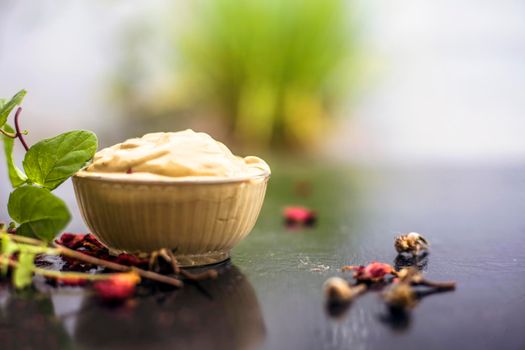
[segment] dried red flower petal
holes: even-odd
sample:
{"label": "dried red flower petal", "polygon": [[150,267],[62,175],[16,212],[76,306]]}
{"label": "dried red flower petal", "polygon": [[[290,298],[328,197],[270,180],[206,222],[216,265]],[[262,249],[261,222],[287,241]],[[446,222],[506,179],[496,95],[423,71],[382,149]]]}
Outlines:
{"label": "dried red flower petal", "polygon": [[71,249],[78,249],[82,247],[94,249],[106,249],[102,243],[92,234],[88,233],[88,234],[63,233],[55,242],[60,245],[64,246]]}
{"label": "dried red flower petal", "polygon": [[307,208],[298,206],[296,207],[286,207],[283,212],[283,214],[285,221],[288,225],[303,225],[307,226],[315,223],[317,219],[317,215],[316,212]]}
{"label": "dried red flower petal", "polygon": [[120,273],[115,275],[108,279],[95,282],[94,288],[98,295],[103,301],[110,302],[116,302],[123,301],[130,297],[134,294],[136,284],[140,282],[140,277],[134,271],[129,273]]}
{"label": "dried red flower petal", "polygon": [[84,239],[84,235],[77,234],[71,233],[63,233],[55,242],[60,245],[64,246],[71,249],[76,249],[80,246],[81,246]]}
{"label": "dried red flower petal", "polygon": [[[106,260],[113,260],[109,254],[108,249],[92,234],[82,234],[64,233],[55,241],[57,244],[82,253],[91,256]],[[71,271],[87,271],[95,267],[94,265],[78,261],[78,260],[62,256],[62,258],[65,262],[64,269]]]}
{"label": "dried red flower petal", "polygon": [[366,266],[364,272],[368,275],[373,277],[371,278],[383,278],[386,274],[391,274],[394,270],[392,266],[388,264],[379,262],[372,262],[372,263]]}
{"label": "dried red flower petal", "polygon": [[99,248],[105,249],[105,247],[93,234],[89,233],[85,235],[84,238],[85,241],[90,243]]}
{"label": "dried red flower petal", "polygon": [[361,282],[376,282],[383,281],[385,276],[389,274],[393,274],[395,272],[394,268],[390,265],[385,263],[377,262],[373,262],[365,266],[346,266],[342,268],[343,271],[347,271],[349,270],[354,271],[353,277],[357,280]]}

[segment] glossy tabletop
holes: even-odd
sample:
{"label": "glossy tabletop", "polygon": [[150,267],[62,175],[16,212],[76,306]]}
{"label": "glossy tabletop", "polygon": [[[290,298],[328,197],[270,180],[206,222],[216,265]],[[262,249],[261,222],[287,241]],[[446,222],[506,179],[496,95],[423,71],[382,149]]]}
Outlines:
{"label": "glossy tabletop", "polygon": [[[204,282],[175,291],[159,287],[139,289],[137,297],[121,306],[102,305],[86,290],[79,288],[51,288],[37,279],[36,285],[42,292],[13,292],[4,282],[0,288],[0,349],[365,349],[525,349],[525,166],[515,165],[487,166],[453,166],[353,167],[305,163],[274,167],[264,207],[254,231],[232,252],[231,261],[219,266],[219,280]],[[341,266],[364,264],[375,260],[395,264],[394,235],[415,230],[425,235],[431,242],[431,253],[421,265],[427,277],[434,280],[455,280],[458,284],[456,291],[426,296],[413,311],[401,317],[390,315],[381,300],[378,289],[359,297],[348,309],[329,313],[322,293],[322,284],[330,276],[351,277],[339,271]],[[301,229],[290,229],[283,224],[282,209],[289,205],[304,205],[318,212],[317,226]],[[77,219],[71,229],[85,233],[83,225]],[[64,190],[65,196],[72,196],[71,190]]]}

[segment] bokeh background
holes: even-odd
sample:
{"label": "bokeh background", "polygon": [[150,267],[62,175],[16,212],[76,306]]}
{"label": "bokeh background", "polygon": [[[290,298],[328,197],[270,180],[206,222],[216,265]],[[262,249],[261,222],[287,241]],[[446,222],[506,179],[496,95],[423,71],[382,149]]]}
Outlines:
{"label": "bokeh background", "polygon": [[[304,159],[318,164],[326,161],[349,164],[497,164],[522,161],[525,156],[525,64],[525,3],[517,0],[483,1],[350,0],[298,1],[257,0],[171,1],[40,0],[36,1],[0,0],[0,96],[9,97],[22,88],[28,89],[21,126],[30,130],[29,143],[67,130],[84,128],[96,131],[102,147],[151,131],[164,131],[190,128],[207,132],[229,145],[236,153],[263,155],[281,166],[288,159]],[[68,203],[75,205],[69,183],[63,191]],[[2,204],[6,202],[7,184],[4,173],[3,177]]]}

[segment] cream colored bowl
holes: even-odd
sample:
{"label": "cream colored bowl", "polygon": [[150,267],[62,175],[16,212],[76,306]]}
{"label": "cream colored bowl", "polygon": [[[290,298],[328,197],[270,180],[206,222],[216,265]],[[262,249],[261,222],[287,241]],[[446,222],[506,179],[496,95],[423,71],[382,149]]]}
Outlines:
{"label": "cream colored bowl", "polygon": [[257,219],[264,200],[269,173],[264,173],[246,178],[234,179],[205,179],[193,180],[173,179],[156,181],[140,179],[113,178],[102,176],[85,176],[80,173],[73,176],[73,183],[78,204],[85,222],[91,231],[108,247],[118,251],[133,252],[150,252],[164,248],[173,249],[181,266],[194,266],[210,264],[228,259],[230,250],[251,231]]}

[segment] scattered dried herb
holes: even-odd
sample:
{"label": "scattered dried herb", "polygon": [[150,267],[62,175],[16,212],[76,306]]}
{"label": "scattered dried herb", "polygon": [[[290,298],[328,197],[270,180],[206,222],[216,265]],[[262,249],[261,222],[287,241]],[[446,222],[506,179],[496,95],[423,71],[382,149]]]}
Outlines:
{"label": "scattered dried herb", "polygon": [[[123,265],[138,267],[144,269],[148,269],[148,259],[145,257],[124,253],[115,256],[110,254],[108,249],[92,234],[85,234],[63,233],[59,238],[54,241],[56,245],[62,246],[81,253],[101,259]],[[66,256],[62,256],[65,262],[64,269],[72,271],[88,271],[98,266]]]}
{"label": "scattered dried herb", "polygon": [[[175,277],[143,269],[137,266],[148,265],[148,259],[128,254],[121,254],[117,256],[110,256],[106,261],[107,249],[92,235],[76,235],[67,233],[58,238],[54,244],[54,247],[50,247],[43,241],[32,238],[7,233],[4,227],[0,234],[0,262],[5,275],[11,268],[13,284],[18,288],[23,288],[31,285],[33,274],[43,275],[55,285],[64,286],[83,286],[93,282],[93,287],[104,301],[118,301],[133,295],[136,284],[140,281],[139,277],[179,288],[183,286],[183,280],[197,281],[216,278],[218,274],[216,270],[211,269],[198,273],[192,273],[178,267],[175,257],[170,250],[166,255],[173,269],[170,273],[174,273]],[[49,255],[61,256],[65,261],[66,271],[57,271],[35,266],[36,256]],[[120,272],[118,273],[99,273],[73,272],[67,267],[73,261],[79,261],[91,268],[95,268]]]}
{"label": "scattered dried herb", "polygon": [[[392,315],[401,315],[403,320],[409,320],[408,312],[417,305],[420,299],[425,296],[440,292],[454,290],[456,282],[441,282],[431,281],[425,278],[419,268],[418,262],[425,261],[428,254],[428,241],[418,233],[412,232],[395,238],[395,248],[398,253],[396,260],[396,268],[404,262],[409,266],[396,269],[387,263],[373,262],[367,265],[355,266],[351,265],[342,267],[342,271],[353,271],[353,277],[358,284],[352,287],[346,280],[337,277],[333,277],[327,280],[324,285],[324,292],[328,303],[342,303],[350,301],[358,294],[354,288],[361,286],[360,293],[371,289],[372,285],[382,288],[388,282],[386,289],[381,294]],[[338,316],[347,309],[336,309],[336,313],[330,312],[331,315]],[[384,317],[384,320],[389,320],[396,323],[400,317]],[[387,279],[388,275],[393,277]]]}

